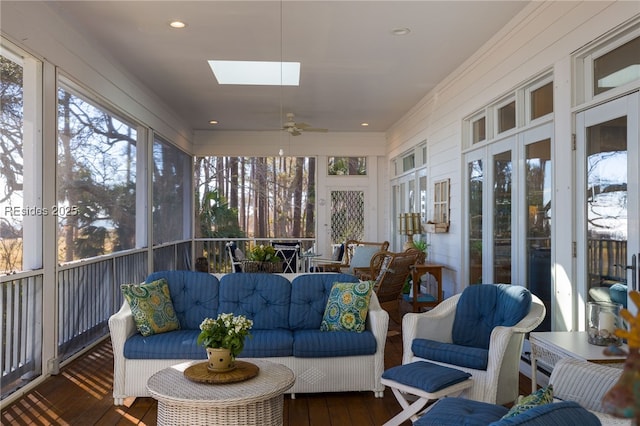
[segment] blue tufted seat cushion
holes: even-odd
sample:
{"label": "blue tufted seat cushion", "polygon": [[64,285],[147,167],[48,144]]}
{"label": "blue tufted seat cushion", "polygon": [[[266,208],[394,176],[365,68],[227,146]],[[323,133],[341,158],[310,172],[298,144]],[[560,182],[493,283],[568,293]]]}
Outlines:
{"label": "blue tufted seat cushion", "polygon": [[561,402],[540,405],[532,408],[516,416],[498,420],[490,424],[490,426],[513,426],[517,425],[528,426],[546,426],[550,425],[559,426],[569,426],[573,425],[588,426],[597,426],[601,425],[600,420],[594,415],[574,401],[563,401]]}
{"label": "blue tufted seat cushion", "polygon": [[198,272],[179,270],[173,270],[171,271],[161,271],[155,272],[149,275],[146,280],[147,283],[163,278],[167,281],[174,309],[180,323],[181,329],[194,330],[198,330],[202,320],[206,317],[216,317],[219,303],[219,282],[217,278],[211,274]]}
{"label": "blue tufted seat cushion", "polygon": [[291,284],[287,279],[279,275],[263,273],[244,273],[242,274],[228,274],[222,277],[220,284],[220,302],[218,312],[245,316],[253,321],[253,330],[289,329],[289,315]]}
{"label": "blue tufted seat cushion", "polygon": [[453,365],[481,370],[486,370],[488,362],[489,349],[471,347],[440,342],[428,339],[415,339],[412,343],[412,352],[417,356],[421,358],[437,361]]}
{"label": "blue tufted seat cushion", "polygon": [[375,337],[372,332],[366,330],[360,333],[355,333],[348,331],[336,331],[329,333],[318,330],[298,330],[294,332],[293,355],[297,357],[315,358],[324,357],[370,355],[376,352],[377,343]]}
{"label": "blue tufted seat cushion", "polygon": [[413,425],[418,426],[486,426],[499,419],[507,413],[508,409],[502,406],[455,397],[448,397],[440,400],[424,415],[417,420]]}
{"label": "blue tufted seat cushion", "polygon": [[412,345],[415,354],[422,358],[477,369],[485,370],[487,366],[489,344],[492,330],[498,326],[513,326],[525,317],[530,311],[532,300],[529,290],[521,286],[502,284],[485,284],[483,285],[473,285],[465,289],[458,300],[452,331],[452,343],[443,343],[426,339],[415,339]]}
{"label": "blue tufted seat cushion", "polygon": [[197,345],[197,338],[200,330],[186,330],[182,329],[173,331],[167,333],[157,334],[145,337],[138,333],[134,334],[126,340],[124,347],[124,357],[130,359],[202,359],[206,358],[206,353],[202,346]]}
{"label": "blue tufted seat cushion", "polygon": [[289,315],[289,325],[292,330],[319,330],[325,310],[328,298],[334,283],[339,282],[359,282],[355,276],[348,274],[320,273],[314,273],[299,276],[294,279],[291,284],[291,303]]}
{"label": "blue tufted seat cushion", "polygon": [[251,330],[251,337],[245,339],[244,348],[238,357],[284,357],[293,355],[293,334],[290,330],[278,329],[272,330]]}

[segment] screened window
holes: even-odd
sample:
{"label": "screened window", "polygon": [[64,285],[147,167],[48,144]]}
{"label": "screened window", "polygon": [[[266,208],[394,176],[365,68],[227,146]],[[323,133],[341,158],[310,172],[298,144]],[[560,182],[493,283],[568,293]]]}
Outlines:
{"label": "screened window", "polygon": [[136,205],[136,149],[137,133],[136,128],[103,108],[90,102],[69,88],[61,87],[58,91],[58,166],[57,170],[58,202],[57,208],[59,244],[59,262],[65,262],[97,256],[135,247]]}
{"label": "screened window", "polygon": [[328,157],[328,175],[367,175],[366,161],[366,157]]}
{"label": "screened window", "polygon": [[0,205],[2,212],[0,223],[0,275],[15,271],[22,270],[23,254],[23,221],[24,215],[22,210],[24,206],[23,185],[24,181],[23,158],[24,113],[23,104],[24,89],[23,84],[23,68],[18,59],[13,60],[3,55],[0,59],[1,72],[0,86],[1,94],[0,103],[2,114],[0,127],[2,160],[0,160],[0,186],[3,190],[0,194]]}
{"label": "screened window", "polygon": [[623,85],[635,80],[640,79],[640,36],[607,53],[593,60],[593,88],[594,96],[604,92]]}
{"label": "screened window", "polygon": [[541,87],[531,91],[531,102],[530,107],[531,115],[530,119],[533,120],[553,112],[553,85],[551,82]]}
{"label": "screened window", "polygon": [[172,145],[156,137],[153,144],[153,174],[152,178],[153,190],[153,245],[174,241],[178,241],[189,237],[191,202],[191,157]]}
{"label": "screened window", "polygon": [[197,218],[199,222],[196,226],[197,231],[203,238],[224,237],[274,238],[283,239],[315,237],[316,173],[316,159],[312,157],[197,157],[195,170]]}

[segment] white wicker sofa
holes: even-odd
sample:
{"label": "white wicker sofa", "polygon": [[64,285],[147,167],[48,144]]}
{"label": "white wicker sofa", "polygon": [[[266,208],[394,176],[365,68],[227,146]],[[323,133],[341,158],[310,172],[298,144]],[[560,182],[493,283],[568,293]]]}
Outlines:
{"label": "white wicker sofa", "polygon": [[[148,379],[159,370],[186,361],[206,358],[205,349],[196,345],[200,322],[206,317],[215,317],[220,311],[246,315],[254,320],[253,338],[246,341],[241,357],[267,360],[285,365],[294,372],[297,381],[287,393],[306,393],[360,391],[373,391],[376,397],[382,397],[384,387],[380,382],[384,366],[384,352],[389,316],[379,305],[374,293],[371,298],[364,332],[317,332],[333,282],[358,281],[352,275],[325,273],[303,274],[237,274],[217,275],[188,271],[161,271],[148,276],[147,282],[164,277],[168,282],[174,307],[182,329],[143,338],[138,332],[128,302],[124,302],[119,311],[110,317],[109,323],[114,359],[114,403],[122,406],[124,398],[149,396],[146,386]],[[295,347],[290,354],[283,355],[283,346],[289,339]],[[283,329],[283,321],[290,325]]]}

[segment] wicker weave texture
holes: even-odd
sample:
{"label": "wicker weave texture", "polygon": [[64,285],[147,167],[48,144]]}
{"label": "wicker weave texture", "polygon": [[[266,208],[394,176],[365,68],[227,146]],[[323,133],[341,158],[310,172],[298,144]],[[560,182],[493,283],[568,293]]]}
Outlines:
{"label": "wicker weave texture", "polygon": [[203,425],[232,425],[236,426],[269,425],[283,425],[283,396],[279,395],[270,399],[241,406],[229,408],[193,407],[182,404],[159,402],[157,424],[161,426],[167,426],[182,425],[186,426]]}
{"label": "wicker weave texture", "polygon": [[243,382],[228,384],[214,384],[195,383],[184,377],[184,370],[194,362],[188,362],[161,370],[150,378],[147,385],[149,392],[158,402],[158,425],[165,425],[278,425],[282,424],[283,393],[293,385],[295,379],[292,371],[283,365],[261,360],[254,360],[260,369],[258,376]]}

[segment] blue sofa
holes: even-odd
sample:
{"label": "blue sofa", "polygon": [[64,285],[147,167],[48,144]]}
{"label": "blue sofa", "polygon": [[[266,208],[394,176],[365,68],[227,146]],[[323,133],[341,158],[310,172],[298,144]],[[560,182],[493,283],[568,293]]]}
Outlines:
{"label": "blue sofa", "polygon": [[181,329],[145,337],[138,333],[128,303],[124,302],[120,310],[108,319],[114,355],[114,403],[121,406],[125,397],[148,396],[146,381],[156,372],[164,368],[190,360],[206,359],[205,349],[196,343],[201,320],[224,312],[244,315],[253,320],[252,338],[246,339],[243,351],[239,357],[265,359],[285,365],[294,371],[297,380],[288,393],[338,392],[371,390],[380,398],[384,389],[380,382],[384,366],[384,348],[388,324],[388,315],[380,306],[374,293],[371,298],[365,331],[361,333],[342,331],[320,331],[320,326],[331,287],[336,282],[358,282],[354,276],[346,274],[319,273],[307,274],[278,274],[250,273],[219,275],[188,271],[162,271],[151,274],[145,281],[149,282],[164,278],[168,283],[172,301]]}

